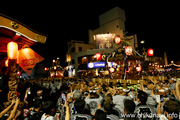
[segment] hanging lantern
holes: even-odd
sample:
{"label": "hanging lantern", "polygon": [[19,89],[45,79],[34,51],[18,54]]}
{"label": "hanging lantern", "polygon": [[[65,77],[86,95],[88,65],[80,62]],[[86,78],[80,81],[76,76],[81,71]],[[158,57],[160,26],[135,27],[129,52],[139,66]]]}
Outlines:
{"label": "hanging lantern", "polygon": [[120,36],[116,36],[115,41],[116,44],[120,44],[121,40]]}
{"label": "hanging lantern", "polygon": [[97,52],[99,53],[96,53],[96,58],[97,60],[101,60],[101,53]]}
{"label": "hanging lantern", "polygon": [[128,55],[132,55],[132,47],[131,46],[127,46],[125,49],[126,54]]}
{"label": "hanging lantern", "polygon": [[17,59],[18,45],[17,43],[13,42],[9,42],[7,45],[7,54],[9,59]]}
{"label": "hanging lantern", "polygon": [[8,67],[9,60],[7,59],[5,62],[5,67]]}
{"label": "hanging lantern", "polygon": [[21,68],[29,75],[30,75],[32,71],[36,64],[37,63],[43,60],[44,58],[42,57],[37,53],[30,48],[26,47],[25,47],[20,50],[19,51],[18,63]]}
{"label": "hanging lantern", "polygon": [[149,50],[148,48],[147,54],[148,52],[148,56],[153,56],[154,52],[154,50],[150,48]]}
{"label": "hanging lantern", "polygon": [[48,69],[49,68],[45,67],[45,71],[48,71]]}
{"label": "hanging lantern", "polygon": [[137,72],[140,72],[142,68],[141,66],[137,66],[136,68]]}
{"label": "hanging lantern", "polygon": [[109,69],[111,73],[112,73],[116,70],[112,67]]}
{"label": "hanging lantern", "polygon": [[66,54],[66,61],[69,62],[71,61],[71,55],[70,54]]}
{"label": "hanging lantern", "polygon": [[17,73],[19,77],[21,74],[21,72],[19,71]]}

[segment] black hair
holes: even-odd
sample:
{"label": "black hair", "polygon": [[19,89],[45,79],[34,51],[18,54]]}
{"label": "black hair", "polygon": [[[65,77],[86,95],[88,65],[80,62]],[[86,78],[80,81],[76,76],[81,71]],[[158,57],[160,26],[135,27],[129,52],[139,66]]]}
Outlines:
{"label": "black hair", "polygon": [[111,99],[108,99],[112,101],[113,99],[112,95],[110,93],[106,95],[105,98],[108,98],[106,97],[110,98]]}
{"label": "black hair", "polygon": [[146,104],[148,96],[148,94],[143,91],[139,90],[138,91],[138,96],[137,97],[139,98],[140,102]]}
{"label": "black hair", "polygon": [[85,101],[82,99],[78,99],[74,102],[74,106],[77,112],[78,113],[82,113],[84,111],[85,105]]}
{"label": "black hair", "polygon": [[95,114],[95,120],[108,120],[106,118],[107,116],[105,112],[101,110],[98,109]]}
{"label": "black hair", "polygon": [[31,116],[30,120],[40,120],[42,115],[41,113],[37,112],[35,113]]}
{"label": "black hair", "polygon": [[132,100],[125,100],[124,102],[124,106],[127,113],[133,113],[135,109],[136,105],[135,104]]}
{"label": "black hair", "polygon": [[36,108],[40,107],[42,102],[40,99],[35,99],[33,102],[33,107]]}
{"label": "black hair", "polygon": [[112,102],[113,101],[105,101],[103,105],[104,106],[104,110],[108,111],[108,112],[113,110],[113,106],[114,106]]}
{"label": "black hair", "polygon": [[175,119],[180,120],[177,118],[179,118],[180,104],[179,105],[178,101],[174,100],[170,100],[166,101],[163,107],[164,111],[165,111],[170,115],[171,114],[175,114],[179,117],[173,119],[177,120]]}
{"label": "black hair", "polygon": [[49,100],[47,101],[43,104],[43,112],[47,114],[51,114],[51,111],[54,107],[55,109],[55,104],[53,103],[54,102]]}

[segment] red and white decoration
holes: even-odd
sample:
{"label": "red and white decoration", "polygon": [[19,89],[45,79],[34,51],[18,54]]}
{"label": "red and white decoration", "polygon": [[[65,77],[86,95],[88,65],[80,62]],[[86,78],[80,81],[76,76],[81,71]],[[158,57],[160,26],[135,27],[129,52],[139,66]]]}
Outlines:
{"label": "red and white decoration", "polygon": [[116,36],[115,41],[116,44],[120,44],[121,40],[120,36]]}
{"label": "red and white decoration", "polygon": [[148,52],[148,56],[153,56],[154,52],[154,50],[150,48],[149,50],[148,48],[147,54]]}
{"label": "red and white decoration", "polygon": [[112,67],[109,69],[111,73],[112,73],[116,70]]}
{"label": "red and white decoration", "polygon": [[99,53],[96,53],[96,58],[97,60],[101,60],[101,53],[97,52]]}
{"label": "red and white decoration", "polygon": [[128,55],[132,55],[132,47],[131,46],[127,46],[125,49],[126,54]]}
{"label": "red and white decoration", "polygon": [[142,68],[141,66],[137,66],[136,68],[137,72],[140,72]]}

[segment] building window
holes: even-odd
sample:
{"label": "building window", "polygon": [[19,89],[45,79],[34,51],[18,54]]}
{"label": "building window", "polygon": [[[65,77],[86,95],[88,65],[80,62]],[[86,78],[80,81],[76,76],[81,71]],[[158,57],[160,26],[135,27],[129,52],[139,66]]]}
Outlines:
{"label": "building window", "polygon": [[74,47],[72,48],[71,49],[71,53],[75,52],[75,47]]}
{"label": "building window", "polygon": [[86,64],[87,62],[87,57],[83,57],[82,60],[82,64]]}
{"label": "building window", "polygon": [[82,51],[82,47],[79,47],[79,51]]}
{"label": "building window", "polygon": [[75,64],[75,62],[73,58],[72,60],[72,64]]}

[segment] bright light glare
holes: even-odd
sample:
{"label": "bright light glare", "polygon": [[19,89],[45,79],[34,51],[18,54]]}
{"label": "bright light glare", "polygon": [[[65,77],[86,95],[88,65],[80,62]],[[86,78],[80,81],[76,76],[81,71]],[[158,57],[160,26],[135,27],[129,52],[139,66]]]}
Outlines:
{"label": "bright light glare", "polygon": [[143,40],[139,43],[144,44],[146,42]]}

